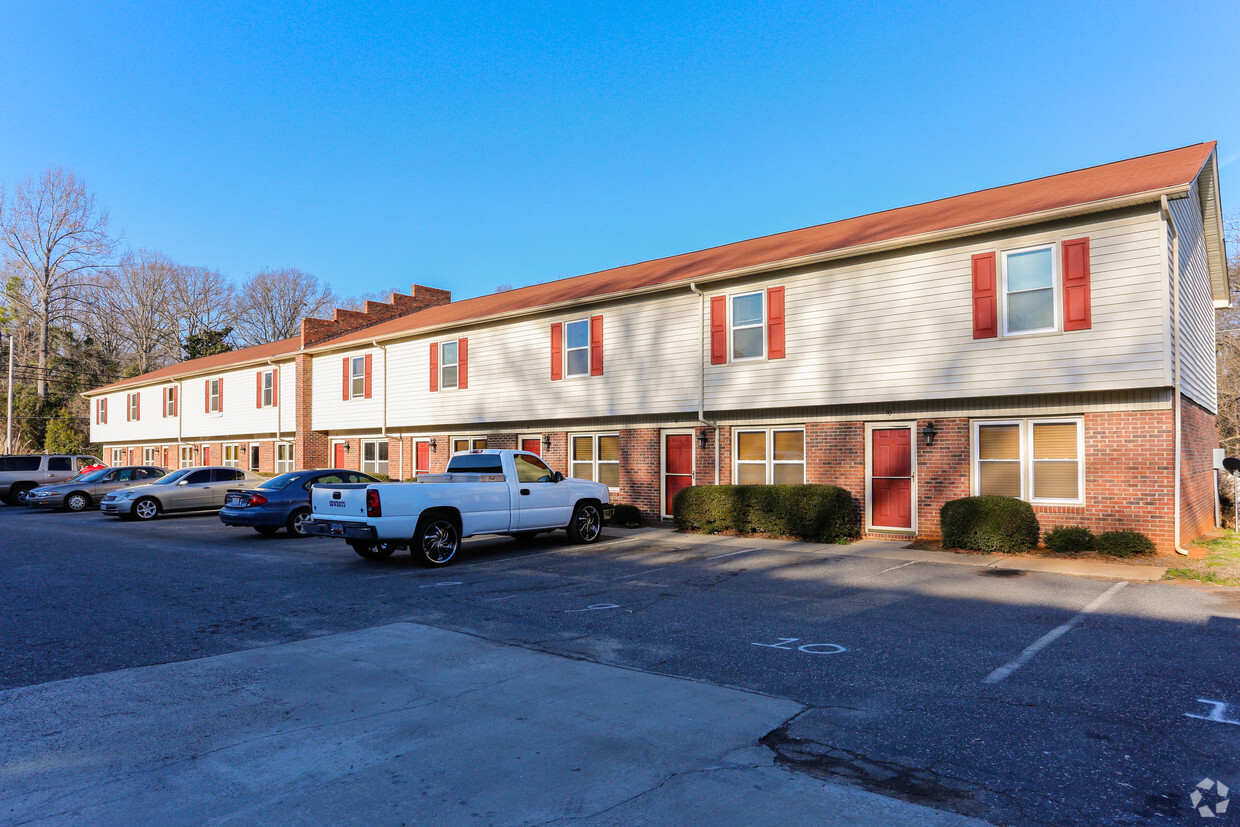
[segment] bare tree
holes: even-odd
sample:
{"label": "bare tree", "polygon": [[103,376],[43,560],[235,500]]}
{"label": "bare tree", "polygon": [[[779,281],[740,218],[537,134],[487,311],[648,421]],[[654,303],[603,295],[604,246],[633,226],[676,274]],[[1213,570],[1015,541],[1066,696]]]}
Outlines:
{"label": "bare tree", "polygon": [[126,252],[118,266],[102,273],[93,286],[94,319],[84,324],[104,351],[128,355],[136,372],[140,374],[157,369],[179,357],[176,320],[170,309],[179,268],[177,264],[158,251],[144,249]]}
{"label": "bare tree", "polygon": [[37,397],[47,399],[48,360],[52,347],[52,327],[72,322],[89,276],[111,256],[115,241],[108,234],[108,212],[96,209],[94,198],[73,172],[54,165],[47,169],[39,179],[30,178],[20,181],[10,202],[0,189],[0,229],[4,242],[4,254],[8,269],[19,278],[11,294],[19,310],[33,322],[37,330]]}
{"label": "bare tree", "polygon": [[330,313],[336,301],[329,286],[313,275],[296,268],[263,269],[253,275],[242,285],[239,311],[235,325],[239,338],[247,345],[260,344],[297,336],[302,319]]}
{"label": "bare tree", "polygon": [[1225,224],[1225,239],[1229,251],[1228,262],[1229,279],[1231,284],[1230,307],[1216,311],[1218,392],[1218,416],[1216,421],[1221,445],[1231,456],[1240,455],[1240,211],[1233,214]]}
{"label": "bare tree", "polygon": [[172,290],[169,299],[169,309],[175,324],[176,334],[182,342],[191,336],[198,336],[207,331],[216,331],[235,326],[238,313],[238,303],[235,285],[218,271],[207,268],[177,265],[171,273]]}

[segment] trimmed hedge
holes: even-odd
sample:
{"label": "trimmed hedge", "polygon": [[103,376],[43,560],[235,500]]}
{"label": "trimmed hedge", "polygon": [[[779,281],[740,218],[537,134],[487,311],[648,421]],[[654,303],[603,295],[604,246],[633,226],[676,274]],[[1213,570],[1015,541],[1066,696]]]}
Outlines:
{"label": "trimmed hedge", "polygon": [[1044,534],[1043,541],[1049,550],[1060,553],[1078,553],[1089,550],[1094,547],[1095,538],[1092,532],[1087,528],[1079,526],[1057,526]]}
{"label": "trimmed hedge", "polygon": [[940,513],[944,549],[957,548],[994,553],[1030,551],[1038,544],[1039,524],[1030,504],[1018,499],[993,495],[953,499],[942,506]]}
{"label": "trimmed hedge", "polygon": [[852,495],[845,489],[828,485],[720,485],[688,487],[678,492],[673,501],[673,517],[677,529],[702,533],[735,532],[739,534],[760,533],[794,537],[815,542],[835,543],[856,537],[860,530],[860,520]]}
{"label": "trimmed hedge", "polygon": [[1106,531],[1096,535],[1094,547],[1101,554],[1117,557],[1124,557],[1146,555],[1152,555],[1156,553],[1156,547],[1152,540],[1140,532],[1127,530]]}
{"label": "trimmed hedge", "polygon": [[613,510],[613,514],[610,525],[619,526],[640,525],[643,521],[642,514],[639,508],[630,504],[616,504]]}

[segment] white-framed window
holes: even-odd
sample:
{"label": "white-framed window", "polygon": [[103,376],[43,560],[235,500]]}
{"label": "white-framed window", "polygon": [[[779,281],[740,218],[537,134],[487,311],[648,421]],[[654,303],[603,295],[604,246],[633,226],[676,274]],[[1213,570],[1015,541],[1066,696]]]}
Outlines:
{"label": "white-framed window", "polygon": [[107,420],[107,398],[101,398],[97,400],[97,410],[96,421],[100,424],[106,424]]}
{"label": "white-framed window", "polygon": [[289,472],[295,470],[295,447],[292,443],[278,442],[275,445],[275,470],[276,474]]}
{"label": "white-framed window", "polygon": [[276,372],[273,370],[263,371],[261,375],[261,397],[260,407],[272,407],[275,403],[275,392]]}
{"label": "white-framed window", "polygon": [[113,448],[111,451],[111,466],[119,466],[127,463],[127,455],[125,449],[119,448]]}
{"label": "white-framed window", "polygon": [[1037,503],[1060,504],[1082,504],[1084,500],[1084,447],[1083,420],[1079,418],[1056,418],[1052,419],[977,420],[972,423],[972,493],[976,495],[996,495],[1013,497]]}
{"label": "white-framed window", "polygon": [[361,446],[362,456],[361,471],[373,476],[382,475],[387,476],[389,465],[388,460],[389,444],[387,440],[377,440],[373,441],[362,441]]}
{"label": "white-framed window", "polygon": [[127,419],[132,422],[140,419],[140,394],[135,392],[127,395]]}
{"label": "white-framed window", "polygon": [[365,396],[365,355],[355,356],[350,358],[350,398],[361,398]]}
{"label": "white-framed window", "polygon": [[440,347],[440,374],[439,389],[453,389],[458,387],[459,381],[459,345],[458,340],[441,342]]}
{"label": "white-framed window", "polygon": [[451,440],[452,448],[453,453],[469,450],[482,450],[487,448],[487,439],[484,437],[456,437]]}
{"label": "white-framed window", "polygon": [[218,413],[221,409],[221,391],[222,379],[217,378],[208,380],[207,402],[207,413]]}
{"label": "white-framed window", "polygon": [[167,387],[162,389],[162,399],[163,415],[166,417],[171,417],[176,415],[176,389],[174,385],[173,387]]}
{"label": "white-framed window", "polygon": [[619,434],[574,434],[569,437],[570,453],[570,476],[578,478],[592,480],[603,483],[612,489],[618,489],[620,481],[619,468]]}
{"label": "white-framed window", "polygon": [[733,431],[734,479],[735,484],[801,484],[805,482],[805,437],[803,428],[738,428]]}
{"label": "white-framed window", "polygon": [[153,447],[143,447],[143,463],[147,465],[152,465],[156,464],[156,457],[157,449]]}
{"label": "white-framed window", "polygon": [[1056,265],[1055,244],[1006,251],[1002,252],[1003,290],[1004,307],[1003,316],[1005,335],[1048,332],[1057,330],[1059,314],[1058,298],[1058,269]]}
{"label": "white-framed window", "polygon": [[226,444],[222,446],[222,460],[220,464],[231,467],[240,467],[240,446],[237,444]]}
{"label": "white-framed window", "polygon": [[575,376],[588,376],[590,372],[590,341],[589,318],[565,323],[565,375],[570,377]]}
{"label": "white-framed window", "polygon": [[193,447],[189,445],[181,445],[179,451],[179,466],[182,468],[191,467],[195,464],[194,459]]}
{"label": "white-framed window", "polygon": [[730,296],[730,337],[731,361],[739,361],[765,358],[765,295],[763,291],[756,291]]}

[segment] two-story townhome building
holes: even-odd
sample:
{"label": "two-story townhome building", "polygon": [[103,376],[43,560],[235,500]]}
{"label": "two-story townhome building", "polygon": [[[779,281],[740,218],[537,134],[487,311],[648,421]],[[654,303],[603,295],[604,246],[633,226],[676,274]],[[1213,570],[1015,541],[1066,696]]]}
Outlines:
{"label": "two-story townhome building", "polygon": [[[422,305],[335,317],[331,322],[309,320],[290,347],[296,411],[290,438],[299,465],[340,465],[402,478],[442,469],[452,451],[483,445],[535,449],[568,473],[609,483],[616,501],[636,504],[651,518],[669,516],[673,494],[689,484],[830,482],[851,491],[869,536],[936,537],[941,504],[968,494],[1001,494],[1030,500],[1042,523],[1142,530],[1167,551],[1213,525],[1215,375],[1212,312],[1229,297],[1214,143],[1200,145],[459,302],[421,287]],[[94,437],[111,448],[129,446],[97,424]],[[160,379],[203,372],[192,362],[170,368]],[[239,369],[252,369],[254,356],[232,354]],[[154,384],[150,374],[124,383],[126,389]],[[87,394],[94,399],[124,391],[114,386]],[[281,438],[245,430],[250,439]]]}

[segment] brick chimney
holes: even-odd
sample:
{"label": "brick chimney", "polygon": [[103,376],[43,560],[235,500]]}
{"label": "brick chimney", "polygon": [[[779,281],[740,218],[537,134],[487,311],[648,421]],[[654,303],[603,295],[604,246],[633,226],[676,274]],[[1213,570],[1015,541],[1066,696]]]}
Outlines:
{"label": "brick chimney", "polygon": [[409,315],[430,307],[451,303],[451,291],[414,284],[409,295],[392,293],[389,302],[366,301],[362,311],[336,309],[331,320],[308,318],[303,320],[301,326],[301,347],[305,348],[345,334],[373,326],[397,318]]}

